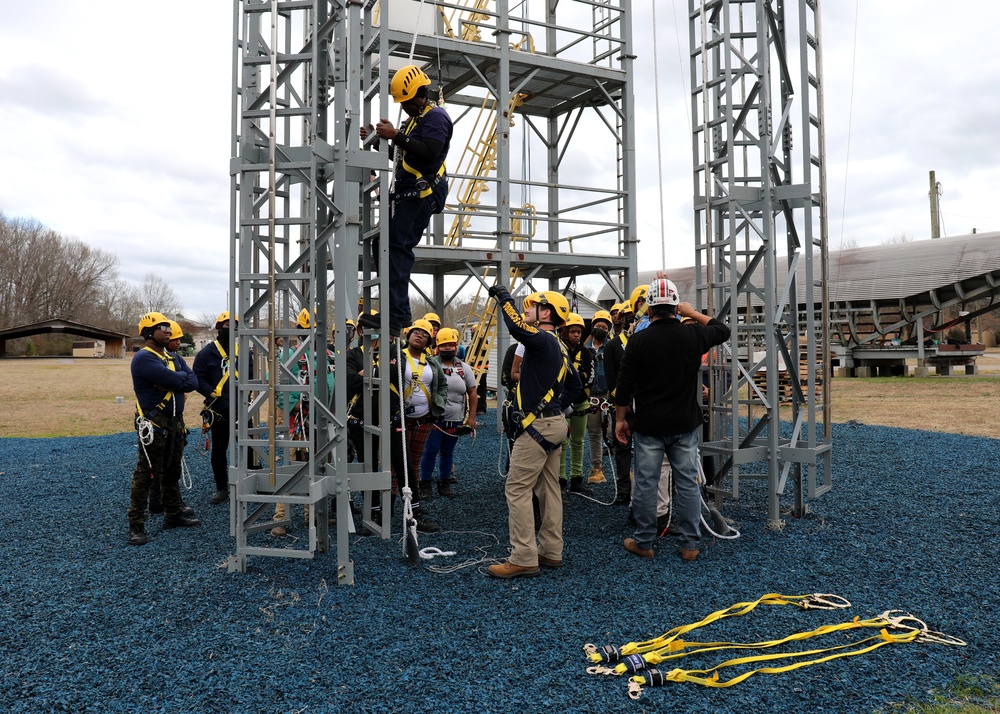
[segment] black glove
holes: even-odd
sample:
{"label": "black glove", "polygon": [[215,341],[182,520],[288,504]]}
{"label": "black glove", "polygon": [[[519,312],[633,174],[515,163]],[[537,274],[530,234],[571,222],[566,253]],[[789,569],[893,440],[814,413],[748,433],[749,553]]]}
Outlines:
{"label": "black glove", "polygon": [[505,296],[509,295],[507,287],[501,284],[496,284],[488,288],[488,293],[490,297],[499,300]]}

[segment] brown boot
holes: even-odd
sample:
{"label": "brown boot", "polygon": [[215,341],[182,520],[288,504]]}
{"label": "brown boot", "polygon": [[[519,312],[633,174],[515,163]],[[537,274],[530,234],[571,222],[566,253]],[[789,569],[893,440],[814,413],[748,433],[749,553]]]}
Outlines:
{"label": "brown boot", "polygon": [[695,561],[699,557],[700,551],[697,549],[691,549],[681,548],[681,556],[683,560],[688,561]]}
{"label": "brown boot", "polygon": [[646,549],[641,549],[633,538],[628,538],[624,540],[624,546],[626,550],[642,558],[654,558],[654,552],[652,548]]}
{"label": "brown boot", "polygon": [[506,579],[520,577],[534,577],[539,575],[540,571],[538,566],[521,566],[513,564],[508,560],[502,563],[489,566],[488,573],[491,577],[502,579]]}

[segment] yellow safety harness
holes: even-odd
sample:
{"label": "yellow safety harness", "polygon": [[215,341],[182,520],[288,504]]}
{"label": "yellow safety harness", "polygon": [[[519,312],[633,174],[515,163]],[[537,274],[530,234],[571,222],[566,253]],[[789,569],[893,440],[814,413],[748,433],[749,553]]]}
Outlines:
{"label": "yellow safety harness", "polygon": [[[165,355],[161,354],[147,346],[142,349],[154,354],[170,371],[176,371],[175,365],[173,359]],[[172,391],[167,391],[161,402],[154,407],[152,414],[164,411],[169,402],[172,400]],[[147,418],[150,418],[144,414],[137,397],[136,400],[137,413]],[[176,412],[176,403],[174,403],[175,410]]]}
{"label": "yellow safety harness", "polygon": [[422,379],[423,371],[427,364],[426,359],[426,354],[422,351],[419,357],[419,372],[416,365],[408,349],[406,352],[407,361],[411,372],[411,378],[404,392],[404,402],[408,400],[412,394],[415,384],[419,384],[427,400],[429,406],[433,405],[432,398],[426,385]]}
{"label": "yellow safety harness", "polygon": [[[214,398],[220,397],[224,386],[228,380],[230,375],[228,355],[226,351],[219,340],[215,340],[215,344],[219,352],[222,359],[222,363],[223,376],[213,390],[210,396]],[[238,358],[238,345],[237,343],[235,353]],[[238,371],[235,373],[238,378]]]}
{"label": "yellow safety harness", "polygon": [[569,371],[570,364],[566,347],[556,335],[546,332],[558,342],[562,358],[562,364],[554,382],[533,411],[525,413],[523,408],[521,392],[521,384],[519,380],[515,391],[517,410],[526,414],[520,421],[520,430],[525,430],[538,418],[538,414],[549,404],[555,395],[556,388],[563,383]]}
{"label": "yellow safety harness", "polygon": [[[446,172],[444,161],[440,166],[436,173],[433,181],[427,181],[424,174],[415,168],[406,161],[406,153],[404,149],[402,155],[401,164],[404,170],[413,175],[419,183],[422,179],[427,184],[426,188],[420,188],[419,193],[419,198],[425,198],[433,193],[433,189],[437,182]],[[403,130],[403,135],[408,136],[414,128],[418,125],[420,120],[432,110],[436,108],[434,104],[427,104],[418,116],[409,119]]]}
{"label": "yellow safety harness", "polygon": [[[876,617],[865,619],[856,617],[849,621],[831,625],[824,625],[809,631],[795,633],[779,639],[748,643],[719,641],[713,642],[694,642],[679,639],[682,635],[725,618],[747,614],[760,605],[791,605],[805,609],[841,609],[851,606],[848,601],[835,595],[819,594],[792,596],[771,593],[749,602],[742,602],[710,614],[698,622],[673,628],[659,637],[643,642],[631,642],[619,648],[613,645],[599,648],[589,643],[583,647],[592,662],[605,663],[587,668],[590,674],[634,675],[629,678],[629,696],[635,700],[641,695],[644,687],[662,686],[668,682],[690,682],[713,688],[729,687],[744,681],[755,674],[776,674],[840,658],[866,654],[888,644],[917,642],[964,646],[965,642],[957,638],[930,630],[922,620],[896,610],[889,610]],[[845,644],[799,651],[770,653],[730,659],[708,668],[686,670],[678,668],[667,671],[656,670],[650,666],[690,655],[729,649],[768,649],[833,633],[865,629],[877,629],[876,634]],[[752,669],[729,679],[722,679],[720,671],[729,667],[775,661],[782,659],[800,659],[790,664]]]}

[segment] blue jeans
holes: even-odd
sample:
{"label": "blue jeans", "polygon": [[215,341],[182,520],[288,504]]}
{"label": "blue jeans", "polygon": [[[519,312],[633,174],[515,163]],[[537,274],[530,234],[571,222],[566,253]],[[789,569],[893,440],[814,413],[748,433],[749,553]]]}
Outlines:
{"label": "blue jeans", "polygon": [[664,454],[668,459],[672,469],[675,495],[672,504],[673,513],[672,520],[679,530],[679,540],[682,548],[697,550],[700,546],[700,517],[701,495],[698,480],[697,458],[700,428],[690,432],[663,437],[645,435],[634,431],[635,462],[632,507],[636,522],[635,541],[640,548],[651,548],[656,539],[656,525],[657,491]]}
{"label": "blue jeans", "polygon": [[[444,433],[438,428],[433,428],[428,437],[420,463],[420,479],[428,482],[432,480],[436,461],[440,452],[440,481],[447,481],[452,479],[452,471],[454,460],[454,452],[459,438],[452,434],[462,422],[438,422],[437,426],[443,428],[452,433]],[[457,426],[447,426],[455,423]]]}

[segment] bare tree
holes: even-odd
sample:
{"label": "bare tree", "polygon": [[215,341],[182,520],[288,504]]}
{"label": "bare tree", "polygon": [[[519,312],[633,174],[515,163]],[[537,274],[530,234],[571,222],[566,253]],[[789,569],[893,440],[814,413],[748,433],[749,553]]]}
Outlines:
{"label": "bare tree", "polygon": [[839,250],[847,250],[859,248],[860,244],[855,236],[851,236],[847,238],[841,238],[839,246]]}
{"label": "bare tree", "polygon": [[901,232],[894,235],[888,239],[882,241],[882,245],[902,244],[905,243],[913,242],[913,236],[905,232]]}
{"label": "bare tree", "polygon": [[178,298],[171,287],[165,280],[151,272],[146,274],[143,282],[139,289],[140,305],[143,312],[158,311],[170,317],[178,312],[180,306]]}

